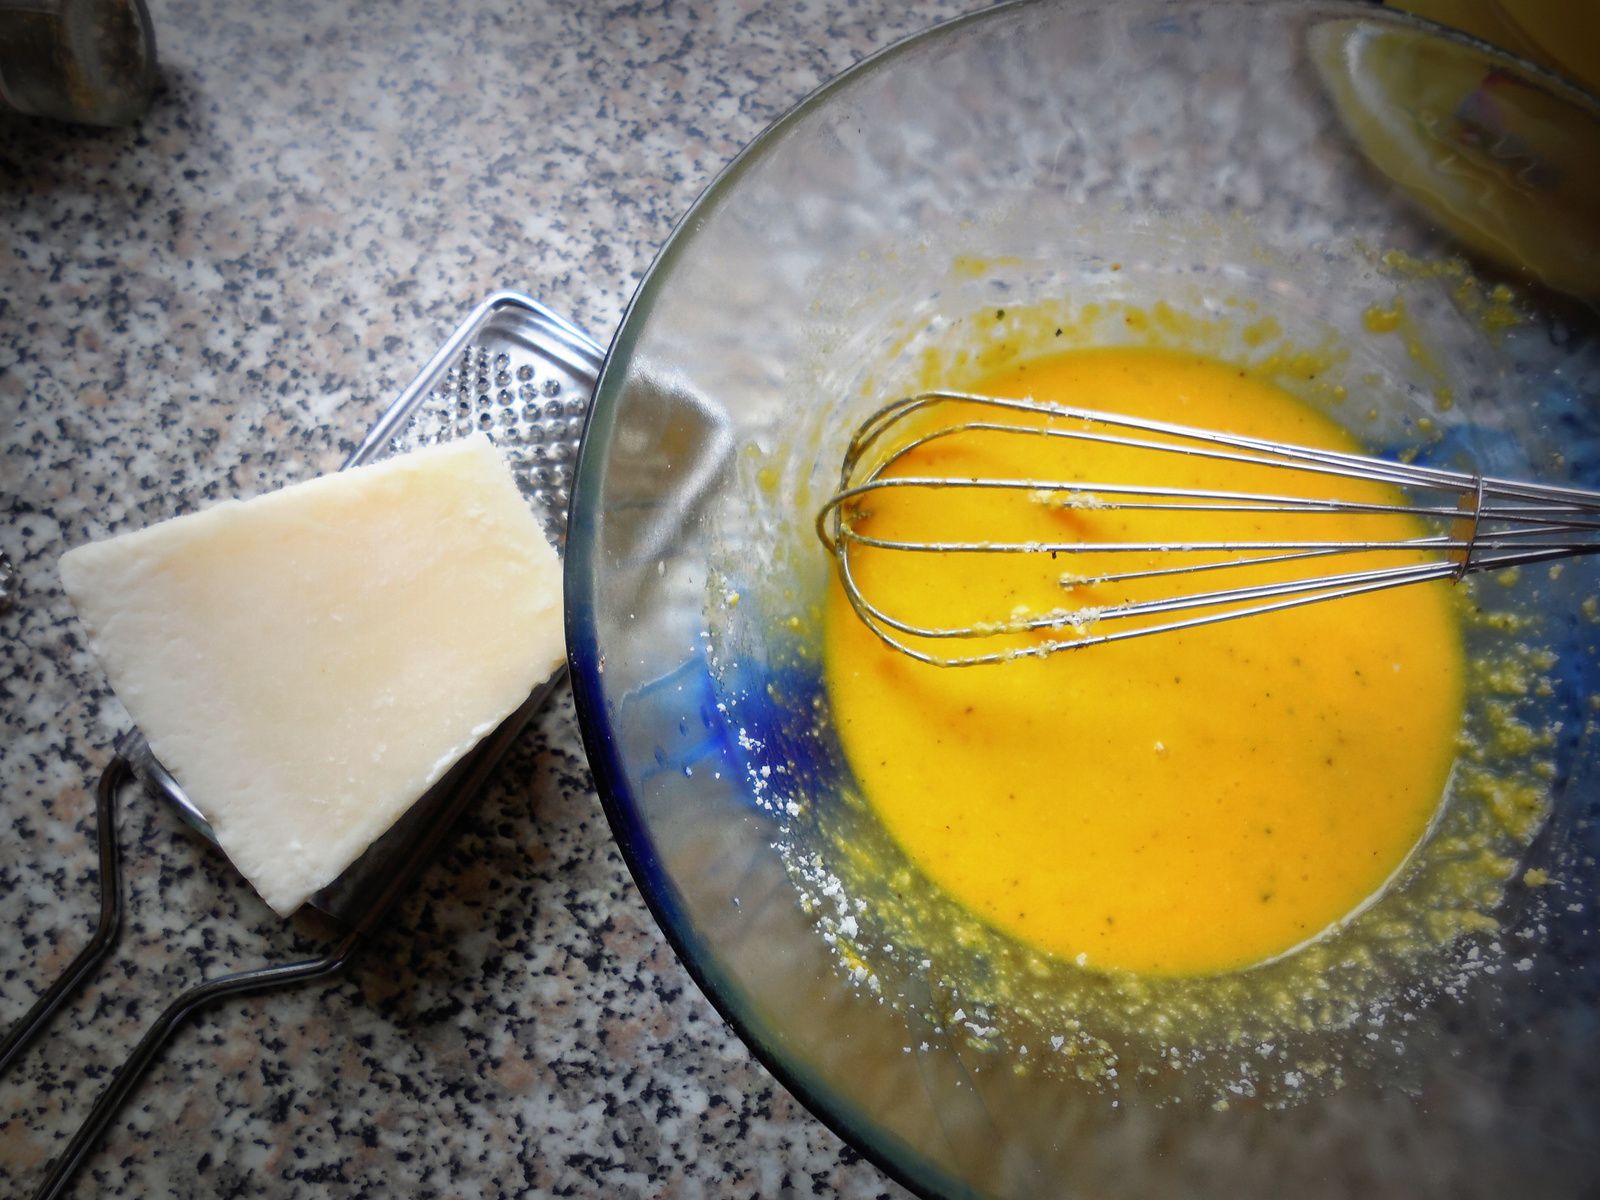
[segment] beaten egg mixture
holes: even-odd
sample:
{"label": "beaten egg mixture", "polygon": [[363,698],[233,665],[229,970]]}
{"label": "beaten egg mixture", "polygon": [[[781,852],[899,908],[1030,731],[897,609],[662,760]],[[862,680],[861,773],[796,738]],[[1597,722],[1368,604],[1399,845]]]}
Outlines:
{"label": "beaten egg mixture", "polygon": [[[920,871],[991,926],[1055,957],[1106,970],[1173,976],[1224,973],[1278,957],[1344,921],[1385,888],[1434,820],[1453,764],[1464,704],[1464,654],[1446,583],[1419,585],[1189,630],[973,668],[930,667],[889,649],[857,618],[836,582],[828,600],[824,666],[834,720],[854,774],[882,823]],[[980,381],[974,392],[1040,399],[1340,450],[1361,449],[1342,430],[1289,393],[1213,359],[1150,348],[1076,351],[1010,368]],[[919,623],[996,622],[1067,608],[1089,614],[1138,592],[1096,580],[1113,566],[1089,556],[859,554],[851,561],[864,593]],[[1123,481],[1254,491],[1339,494],[1386,504],[1393,490],[1172,455],[1128,459],[1126,450],[1075,443],[1069,459],[1048,438],[970,434],[935,442],[898,463],[895,474]],[[857,528],[873,535],[1053,542],[1080,535],[1131,541],[1238,537],[1237,518],[1198,512],[1176,527],[1172,517],[1052,503],[1047,496],[947,490],[875,496]],[[1319,516],[1310,537],[1388,541],[1424,532],[1409,516]],[[1255,569],[1255,580],[1330,569],[1316,562]],[[1393,555],[1340,557],[1339,571],[1393,562]],[[1308,536],[1303,524],[1279,530],[1265,517],[1252,536]],[[1042,635],[997,633],[1000,643],[1022,646]]]}

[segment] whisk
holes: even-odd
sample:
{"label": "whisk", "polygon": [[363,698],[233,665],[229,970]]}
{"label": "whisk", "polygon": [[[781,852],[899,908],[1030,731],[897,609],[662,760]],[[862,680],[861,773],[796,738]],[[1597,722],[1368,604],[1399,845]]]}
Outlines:
{"label": "whisk", "polygon": [[[818,535],[834,557],[846,597],[860,618],[889,646],[925,663],[947,666],[982,665],[1169,632],[1430,581],[1554,560],[1600,550],[1600,491],[1515,481],[1037,401],[933,390],[880,408],[857,429],[844,457],[838,489],[816,516]],[[1092,573],[1062,573],[1053,583],[1064,599],[1042,611],[987,612],[980,620],[924,621],[872,596],[869,576],[885,562],[917,567],[899,556],[1028,556],[1029,563],[1093,562]],[[1048,438],[1064,452],[1093,443],[1130,465],[1154,462],[1154,475],[1172,474],[1175,456],[1279,473],[1263,492],[1155,483],[1134,479],[1006,478],[947,469],[919,472],[928,461],[959,464],[970,438]],[[940,521],[998,498],[1038,507],[1062,517],[1069,536],[1000,540],[915,528],[932,492],[943,496]],[[1388,519],[1379,537],[1319,538],[1314,522],[1332,515]],[[1246,526],[1239,537],[1185,536],[1182,524],[1221,520]],[[872,526],[892,506],[897,524],[883,533]],[[1125,540],[1130,530],[1157,534]]]}

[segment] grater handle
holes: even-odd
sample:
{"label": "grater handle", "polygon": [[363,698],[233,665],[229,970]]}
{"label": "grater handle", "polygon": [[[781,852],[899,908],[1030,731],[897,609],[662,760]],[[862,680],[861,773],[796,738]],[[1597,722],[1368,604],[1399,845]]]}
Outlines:
{"label": "grater handle", "polygon": [[[52,1162],[34,1197],[38,1200],[59,1196],[133,1090],[177,1029],[200,1007],[228,997],[263,991],[324,977],[342,968],[363,938],[366,925],[350,932],[325,957],[285,964],[274,964],[205,981],[181,993],[154,1022],[103,1091],[64,1151]],[[119,751],[102,773],[96,792],[96,815],[100,862],[100,917],[92,939],[0,1042],[0,1076],[11,1066],[117,943],[122,923],[122,887],[116,824],[116,800],[122,786],[139,778],[131,759]]]}
{"label": "grater handle", "polygon": [[129,761],[118,753],[103,771],[96,792],[96,815],[99,858],[100,915],[94,935],[63,972],[12,1027],[0,1043],[0,1078],[44,1029],[66,999],[77,990],[116,943],[120,934],[122,918],[121,872],[116,827],[116,797],[122,785],[133,780],[134,774]]}
{"label": "grater handle", "polygon": [[100,1096],[64,1151],[53,1161],[33,1200],[52,1200],[59,1196],[170,1038],[190,1016],[205,1005],[229,997],[270,990],[295,983],[308,982],[340,971],[354,952],[364,934],[354,930],[324,957],[286,964],[270,965],[205,981],[180,994],[148,1030]]}

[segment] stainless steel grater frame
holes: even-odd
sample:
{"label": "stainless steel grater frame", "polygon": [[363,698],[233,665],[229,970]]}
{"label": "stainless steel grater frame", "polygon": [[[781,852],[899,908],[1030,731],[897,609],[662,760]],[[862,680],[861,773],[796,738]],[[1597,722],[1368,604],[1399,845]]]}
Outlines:
{"label": "stainless steel grater frame", "polygon": [[[529,297],[508,290],[491,295],[469,315],[398,398],[377,419],[342,466],[345,470],[478,431],[486,431],[508,460],[518,484],[559,553],[564,548],[573,466],[605,350],[578,328]],[[403,891],[415,870],[406,869],[414,856],[422,860],[488,776],[563,675],[559,671],[473,749],[333,882],[307,902],[347,928],[366,928],[380,918],[388,902],[383,894]],[[215,845],[209,823],[152,754],[141,733],[132,729],[117,745],[147,792],[173,805],[186,822]]]}

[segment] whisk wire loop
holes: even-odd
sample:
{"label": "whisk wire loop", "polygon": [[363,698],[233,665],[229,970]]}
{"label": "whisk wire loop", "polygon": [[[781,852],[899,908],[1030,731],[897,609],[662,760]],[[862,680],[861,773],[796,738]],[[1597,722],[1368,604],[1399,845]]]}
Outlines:
{"label": "whisk wire loop", "polygon": [[[1422,582],[1600,551],[1600,491],[1507,479],[1059,404],[950,391],[932,391],[883,405],[859,425],[843,457],[838,488],[816,515],[817,534],[835,560],[846,597],[859,617],[888,645],[920,661],[942,665],[973,665],[1030,657],[1203,625]],[[1099,605],[1066,602],[1043,613],[1020,613],[943,626],[894,613],[868,596],[853,558],[861,553],[928,555],[1036,555],[1055,561],[1090,556],[1098,569],[1087,577],[1061,576],[1062,589],[1170,579],[1178,590]],[[927,473],[924,461],[973,438],[1046,438],[1066,449],[1078,444],[1109,448],[1118,455],[1177,455],[1240,467],[1296,473],[1296,487],[1255,491],[1122,480],[1092,481]],[[1024,540],[871,532],[873,506],[925,490],[1016,495],[1079,518],[1149,514],[1174,520],[1172,538],[1158,541],[1074,536]],[[1409,518],[1436,531],[1418,536],[1333,537],[1316,534],[1317,517]],[[1355,554],[1395,555],[1392,563],[1289,578],[1260,578],[1262,568]],[[1178,523],[1197,515],[1255,522],[1247,538],[1183,537]],[[1234,586],[1185,588],[1187,576],[1225,577],[1233,569],[1246,572]],[[992,643],[964,654],[941,653],[937,647],[976,640]],[[1304,533],[1274,532],[1290,517],[1312,520]],[[1337,495],[1341,483],[1365,485],[1365,495]],[[1101,556],[1126,556],[1129,566],[1105,569]],[[1371,484],[1386,485],[1400,495],[1374,498]]]}

